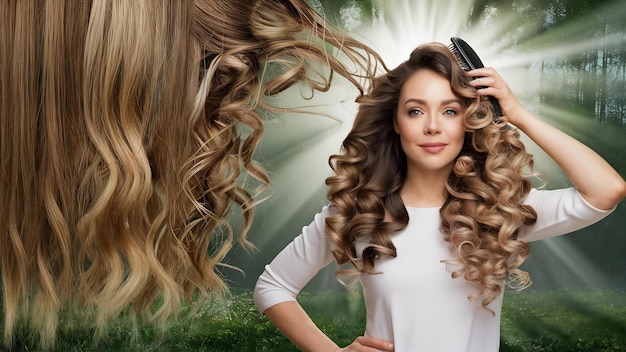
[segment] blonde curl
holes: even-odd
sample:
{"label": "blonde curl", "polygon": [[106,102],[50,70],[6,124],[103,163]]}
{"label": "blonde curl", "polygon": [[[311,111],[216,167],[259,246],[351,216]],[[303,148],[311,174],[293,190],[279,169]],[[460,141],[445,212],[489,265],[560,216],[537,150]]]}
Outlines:
{"label": "blonde curl", "polygon": [[[23,323],[31,328],[43,349],[53,346],[61,309],[78,306],[95,328],[97,337],[105,333],[110,320],[128,309],[132,317],[162,324],[180,310],[181,303],[228,291],[219,267],[232,246],[253,247],[246,239],[260,196],[271,180],[253,156],[263,134],[262,111],[285,110],[269,103],[267,98],[301,82],[314,90],[328,90],[334,73],[344,77],[362,92],[382,62],[375,52],[330,25],[303,0],[202,0],[190,1],[114,0],[68,1],[2,1],[0,5],[0,126],[0,227],[5,232],[0,238],[4,343],[11,347],[16,326]],[[241,214],[241,223],[226,221],[231,210]]]}
{"label": "blonde curl", "polygon": [[[518,289],[529,285],[529,276],[518,268],[528,255],[529,249],[527,244],[517,239],[518,228],[536,222],[536,212],[522,203],[532,187],[528,178],[532,175],[533,159],[526,151],[517,131],[506,127],[506,118],[495,123],[490,103],[478,95],[448,48],[441,44],[432,43],[423,45],[414,50],[408,60],[389,72],[376,78],[370,92],[359,99],[360,106],[352,129],[344,141],[341,154],[331,156],[330,164],[336,174],[327,179],[328,197],[336,212],[327,219],[327,233],[336,248],[334,254],[338,263],[351,263],[359,273],[375,274],[375,260],[383,256],[396,256],[396,250],[389,235],[405,228],[409,222],[408,214],[400,196],[400,190],[406,174],[406,158],[393,127],[398,98],[404,81],[417,70],[426,69],[433,71],[450,81],[452,90],[463,103],[465,110],[464,122],[466,133],[464,146],[456,160],[446,185],[447,199],[440,210],[442,235],[449,244],[453,258],[449,260],[452,278],[460,277],[479,286],[480,292],[469,299],[482,299],[481,304],[485,309],[500,294],[507,282]],[[363,253],[356,253],[355,246],[356,241],[370,243]]]}

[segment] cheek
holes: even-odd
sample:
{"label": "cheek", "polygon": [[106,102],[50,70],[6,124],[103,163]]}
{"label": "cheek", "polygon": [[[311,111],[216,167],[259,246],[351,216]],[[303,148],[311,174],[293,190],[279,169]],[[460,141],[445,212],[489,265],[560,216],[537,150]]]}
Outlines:
{"label": "cheek", "polygon": [[457,141],[464,142],[466,132],[462,122],[462,120],[458,121],[454,121],[454,123],[450,125],[450,136]]}
{"label": "cheek", "polygon": [[415,124],[408,123],[404,120],[401,120],[395,124],[395,129],[397,134],[398,133],[401,139],[405,140],[407,139],[411,140],[415,138],[417,134],[417,130],[416,126],[413,125]]}
{"label": "cheek", "polygon": [[457,152],[456,150],[457,155],[462,151],[465,144],[465,140],[466,134],[464,129],[460,129],[462,130],[458,131],[457,135],[455,136],[456,146]]}
{"label": "cheek", "polygon": [[461,144],[463,144],[465,140],[465,138],[466,132],[464,128],[459,128],[459,129],[456,134],[456,139],[460,141]]}

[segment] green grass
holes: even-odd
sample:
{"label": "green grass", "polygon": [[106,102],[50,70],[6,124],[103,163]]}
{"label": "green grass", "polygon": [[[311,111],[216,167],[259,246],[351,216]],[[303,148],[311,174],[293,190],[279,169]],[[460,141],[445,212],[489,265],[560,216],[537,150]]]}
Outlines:
{"label": "green grass", "polygon": [[555,291],[511,293],[506,296],[503,311],[501,334],[501,350],[518,352],[541,351],[626,351],[626,296],[624,291],[580,291],[559,290]]}
{"label": "green grass", "polygon": [[[97,342],[93,341],[93,330],[81,326],[78,315],[65,314],[62,319],[57,342],[53,351],[270,351],[298,351],[255,309],[250,292],[242,292],[222,301],[196,309],[192,314],[190,306],[162,332],[151,326],[140,326],[137,335],[133,335],[130,320],[123,317],[113,322],[106,337]],[[560,290],[556,291],[528,291],[520,293],[507,293],[503,310],[501,352],[552,351],[626,351],[626,294],[619,290],[601,291]],[[299,300],[322,330],[340,345],[346,345],[363,332],[365,321],[362,299],[358,293],[347,294],[343,292],[302,293]],[[36,351],[36,346],[30,340],[27,329],[19,329],[15,351]]]}

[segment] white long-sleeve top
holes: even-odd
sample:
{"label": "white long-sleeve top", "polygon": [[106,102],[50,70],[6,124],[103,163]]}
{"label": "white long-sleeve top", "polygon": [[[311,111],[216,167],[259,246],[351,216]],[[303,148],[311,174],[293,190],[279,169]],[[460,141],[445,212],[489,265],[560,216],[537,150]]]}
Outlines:
{"label": "white long-sleeve top", "polygon": [[[424,208],[407,207],[409,222],[405,229],[390,236],[398,252],[396,258],[384,257],[375,262],[375,270],[383,273],[374,275],[360,274],[359,279],[362,286],[367,314],[365,335],[393,341],[396,352],[435,351],[474,351],[481,352],[498,351],[500,336],[500,318],[503,294],[489,305],[495,315],[468,300],[468,296],[478,290],[476,286],[462,278],[453,279],[443,260],[452,259],[452,254],[440,231],[440,207]],[[254,293],[254,301],[261,312],[281,302],[295,301],[298,293],[318,271],[333,261],[332,244],[325,234],[325,219],[332,213],[332,207],[325,206],[315,217],[311,224],[303,228],[302,233],[278,254],[258,279]],[[537,220],[534,225],[521,228],[518,238],[525,241],[533,241],[556,236],[574,231],[595,223],[612,212],[598,209],[586,202],[574,187],[557,190],[532,190],[524,202],[537,210]],[[357,252],[361,251],[367,246],[365,242],[356,244]]]}

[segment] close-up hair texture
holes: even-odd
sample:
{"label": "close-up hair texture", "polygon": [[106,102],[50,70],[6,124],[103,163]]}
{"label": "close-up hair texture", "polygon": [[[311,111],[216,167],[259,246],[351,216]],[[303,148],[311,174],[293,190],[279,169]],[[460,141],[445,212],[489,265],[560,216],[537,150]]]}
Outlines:
{"label": "close-up hair texture", "polygon": [[[536,220],[535,210],[522,204],[532,187],[529,179],[533,174],[533,160],[519,139],[519,131],[503,127],[507,121],[493,122],[493,112],[489,101],[480,97],[448,48],[442,44],[433,43],[420,46],[412,52],[409,59],[384,75],[377,77],[369,94],[359,98],[359,109],[351,131],[343,142],[341,154],[331,156],[330,164],[336,174],[327,179],[328,197],[336,212],[327,219],[327,232],[335,247],[334,254],[339,264],[351,263],[354,268],[338,270],[338,275],[354,272],[376,274],[375,260],[383,256],[396,257],[396,250],[390,238],[391,234],[406,227],[410,218],[399,194],[407,169],[407,160],[393,126],[402,85],[414,72],[424,69],[431,70],[449,81],[453,92],[461,101],[465,109],[464,124],[466,131],[464,144],[446,184],[447,198],[440,211],[442,232],[454,255],[448,264],[452,277],[461,277],[478,285],[481,293],[468,299],[477,300],[486,310],[488,304],[500,295],[507,281],[513,288],[523,288],[531,282],[528,274],[517,267],[528,257],[529,249],[527,244],[516,239],[517,230],[523,225],[533,224]],[[356,241],[369,243],[360,257],[356,251]]]}
{"label": "close-up hair texture", "polygon": [[[382,61],[374,51],[345,35],[302,0],[204,0],[188,1],[114,0],[66,1],[9,0],[0,2],[0,228],[0,248],[4,344],[10,347],[17,324],[28,324],[44,349],[53,345],[60,310],[78,304],[95,325],[97,334],[105,332],[108,321],[128,308],[132,316],[161,323],[179,311],[182,302],[228,290],[218,266],[234,244],[251,247],[246,240],[260,192],[269,184],[268,175],[252,158],[264,126],[261,111],[285,110],[263,100],[301,82],[316,91],[327,91],[334,73],[346,78],[363,93]],[[233,210],[241,214],[239,224],[231,224],[226,217]]]}

